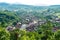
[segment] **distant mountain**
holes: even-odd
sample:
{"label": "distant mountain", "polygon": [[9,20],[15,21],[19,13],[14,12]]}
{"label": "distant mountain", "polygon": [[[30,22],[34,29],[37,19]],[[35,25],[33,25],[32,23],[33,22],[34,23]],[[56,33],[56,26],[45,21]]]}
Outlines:
{"label": "distant mountain", "polygon": [[25,9],[31,10],[29,9],[34,10],[38,10],[51,9],[59,9],[60,7],[60,5],[56,5],[46,6],[36,6],[30,5],[18,4],[14,4],[4,3],[0,3],[0,10],[5,10],[6,9],[10,11],[14,10]]}
{"label": "distant mountain", "polygon": [[0,9],[5,8],[3,9],[11,10],[23,8],[26,9],[35,9],[33,10],[38,9],[42,9],[47,7],[45,6],[34,6],[30,5],[18,4],[12,4],[4,3],[0,3]]}
{"label": "distant mountain", "polygon": [[10,5],[7,3],[0,3],[0,5]]}

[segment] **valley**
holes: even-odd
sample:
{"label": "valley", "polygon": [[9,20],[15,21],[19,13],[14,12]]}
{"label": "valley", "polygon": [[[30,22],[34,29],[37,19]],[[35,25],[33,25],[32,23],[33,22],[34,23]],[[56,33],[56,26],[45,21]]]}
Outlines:
{"label": "valley", "polygon": [[56,5],[44,6],[34,6],[30,5],[16,4],[12,4],[4,3],[0,3],[0,34],[1,32],[0,36],[1,34],[0,40],[60,40],[60,5]]}

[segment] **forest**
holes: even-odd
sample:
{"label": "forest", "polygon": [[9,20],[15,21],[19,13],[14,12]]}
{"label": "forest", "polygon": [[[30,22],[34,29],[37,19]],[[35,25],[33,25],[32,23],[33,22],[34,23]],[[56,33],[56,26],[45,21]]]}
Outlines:
{"label": "forest", "polygon": [[60,40],[60,5],[56,5],[46,6],[34,6],[30,5],[16,4],[12,4],[12,5],[5,3],[0,3],[0,40]]}

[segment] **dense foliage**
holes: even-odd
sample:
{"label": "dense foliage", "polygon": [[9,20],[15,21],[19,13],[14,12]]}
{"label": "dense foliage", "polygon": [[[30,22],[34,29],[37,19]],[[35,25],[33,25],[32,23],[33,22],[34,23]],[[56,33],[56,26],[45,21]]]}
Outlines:
{"label": "dense foliage", "polygon": [[15,22],[19,21],[20,19],[17,15],[16,13],[5,10],[6,11],[0,11],[0,26],[7,27],[5,26],[11,25]]}
{"label": "dense foliage", "polygon": [[[23,30],[16,29],[12,31],[8,31],[4,28],[0,28],[0,40],[60,40],[60,35],[59,37],[60,33],[60,30],[59,30],[55,32],[50,31],[52,30],[47,30],[43,31],[41,29],[45,30],[42,28],[40,28],[41,31],[31,31],[31,32]],[[44,28],[45,28],[45,27],[44,26]]]}

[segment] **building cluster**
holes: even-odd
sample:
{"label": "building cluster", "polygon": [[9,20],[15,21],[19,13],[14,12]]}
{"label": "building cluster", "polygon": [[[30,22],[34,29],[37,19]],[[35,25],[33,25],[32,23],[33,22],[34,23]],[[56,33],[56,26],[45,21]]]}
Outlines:
{"label": "building cluster", "polygon": [[[39,27],[38,26],[43,24],[47,22],[44,20],[35,20],[31,21],[28,19],[26,19],[26,21],[27,23],[16,22],[18,23],[14,26],[9,26],[5,29],[10,30],[18,29],[22,30],[33,31],[37,28],[35,27]],[[56,20],[49,20],[54,23],[55,22],[60,22],[60,19],[58,18],[54,19]],[[59,28],[55,26],[53,29],[55,31],[59,29]]]}
{"label": "building cluster", "polygon": [[[17,23],[15,26],[9,26],[8,25],[7,30],[14,30],[16,28],[22,30],[32,31],[39,25],[41,25],[45,23],[45,21],[39,20],[34,20],[28,23],[24,23],[18,22]],[[27,22],[30,20],[28,19],[27,19]]]}

